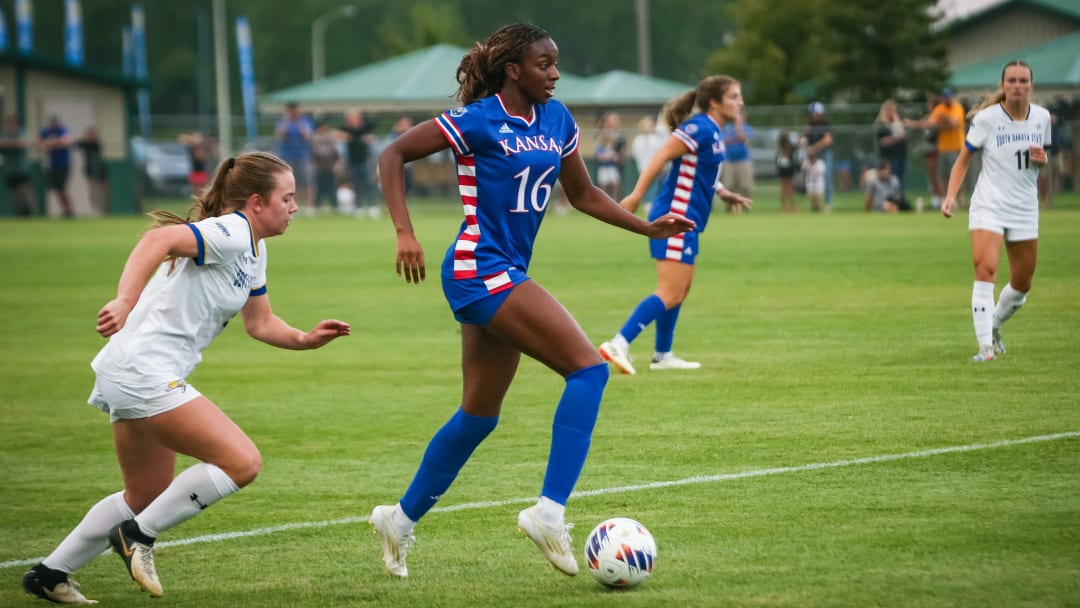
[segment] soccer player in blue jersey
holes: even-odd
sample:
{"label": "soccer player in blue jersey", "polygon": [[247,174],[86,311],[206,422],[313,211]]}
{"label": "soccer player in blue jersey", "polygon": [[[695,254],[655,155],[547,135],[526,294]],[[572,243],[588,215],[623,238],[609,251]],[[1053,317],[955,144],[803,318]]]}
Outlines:
{"label": "soccer player in blue jersey", "polygon": [[[975,151],[981,151],[982,166],[971,201],[968,221],[975,277],[972,292],[972,317],[979,350],[971,359],[977,362],[988,362],[1005,353],[1000,327],[1025,304],[1035,270],[1037,257],[1039,207],[1037,181],[1039,169],[1047,164],[1047,149],[1051,144],[1051,119],[1048,109],[1030,102],[1030,95],[1034,87],[1031,68],[1024,61],[1012,60],[1003,68],[999,90],[970,112],[971,124],[962,149],[951,171],[946,194],[940,210],[946,218],[950,218]],[[994,297],[996,275],[1003,242],[1009,262],[1010,280],[1001,290],[996,305]]]}
{"label": "soccer player in blue jersey", "polygon": [[[710,216],[714,193],[736,211],[751,207],[750,199],[727,190],[719,180],[724,154],[722,127],[728,122],[736,120],[743,106],[740,84],[730,76],[714,75],[701,80],[698,87],[669,102],[664,109],[665,119],[673,133],[642,172],[633,191],[619,203],[629,211],[635,211],[652,182],[661,172],[668,161],[672,162],[671,169],[650,209],[649,218],[656,218],[670,213],[695,221],[694,231],[667,237],[653,237],[650,242],[650,254],[656,261],[658,282],[656,290],[640,302],[616,336],[598,347],[601,356],[624,374],[635,374],[628,346],[650,323],[656,322],[655,350],[650,369],[698,369],[701,363],[686,361],[674,355],[672,351],[676,321],[693,279],[695,261],[699,251],[699,234],[703,231]],[[700,112],[690,115],[695,106]]]}
{"label": "soccer player in blue jersey", "polygon": [[[319,348],[339,337],[350,335],[349,323],[326,319],[307,332],[292,327],[271,310],[267,288],[267,239],[284,233],[297,209],[293,172],[283,160],[266,152],[251,152],[222,162],[211,185],[198,195],[187,220],[166,212],[154,212],[155,227],[144,234],[127,259],[115,296],[98,311],[97,332],[110,339],[90,364],[97,376],[88,402],[109,415],[125,489],[101,499],[50,555],[23,576],[24,591],[55,603],[91,604],[68,574],[90,562],[111,545],[124,561],[131,577],[154,598],[164,595],[154,562],[154,541],[160,534],[184,522],[253,481],[261,468],[261,457],[255,444],[221,409],[186,381],[211,342],[239,311],[248,335],[272,346],[295,350]],[[175,476],[177,452],[199,460]]]}
{"label": "soccer player in blue jersey", "polygon": [[463,105],[414,127],[393,142],[380,156],[379,167],[388,208],[397,232],[396,270],[413,284],[426,277],[425,255],[415,236],[405,202],[403,164],[449,148],[455,155],[464,220],[442,263],[442,287],[455,317],[461,322],[463,392],[460,407],[431,440],[411,484],[396,505],[376,506],[369,518],[380,538],[387,573],[407,577],[406,554],[412,546],[414,525],[443,496],[476,447],[497,425],[504,397],[524,352],[561,375],[567,384],[555,411],[548,465],[538,503],[518,514],[518,525],[559,571],[571,576],[578,572],[564,515],[566,502],[583,468],[609,370],[573,317],[554,297],[527,275],[533,244],[557,178],[574,208],[613,225],[654,238],[666,238],[693,228],[693,221],[670,213],[647,223],[624,209],[592,183],[578,149],[579,129],[566,107],[553,98],[559,74],[557,45],[541,27],[518,23],[501,28],[463,57],[457,71],[458,97]]}

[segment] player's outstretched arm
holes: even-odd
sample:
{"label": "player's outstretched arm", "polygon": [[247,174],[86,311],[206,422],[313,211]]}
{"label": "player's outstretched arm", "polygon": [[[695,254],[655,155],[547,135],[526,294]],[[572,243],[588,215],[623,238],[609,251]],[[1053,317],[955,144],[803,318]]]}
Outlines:
{"label": "player's outstretched arm", "polygon": [[351,335],[351,326],[346,322],[335,320],[321,320],[310,332],[304,332],[291,326],[272,312],[268,296],[264,295],[250,297],[241,312],[246,331],[253,338],[276,347],[293,350],[318,349],[338,337]]}
{"label": "player's outstretched arm", "polygon": [[592,183],[585,165],[578,152],[574,152],[564,159],[559,179],[570,202],[576,209],[607,223],[652,238],[664,238],[693,229],[695,223],[684,217],[671,214],[658,218],[652,222],[647,222],[618,204],[602,190]]}

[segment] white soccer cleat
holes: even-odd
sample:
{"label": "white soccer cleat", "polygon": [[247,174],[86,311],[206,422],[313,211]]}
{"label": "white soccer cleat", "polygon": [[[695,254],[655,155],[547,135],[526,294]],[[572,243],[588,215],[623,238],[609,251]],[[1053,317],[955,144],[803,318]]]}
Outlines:
{"label": "white soccer cleat", "polygon": [[390,575],[403,578],[408,576],[406,561],[407,554],[415,542],[414,536],[410,534],[401,535],[397,533],[393,524],[392,517],[396,506],[390,505],[382,505],[374,508],[368,521],[373,525],[375,533],[380,537],[386,571]]}
{"label": "white soccer cleat", "polygon": [[971,361],[976,362],[987,362],[995,360],[995,348],[991,345],[982,345],[980,349],[979,353],[971,357]]}
{"label": "white soccer cleat", "polygon": [[698,362],[693,362],[684,360],[669,352],[661,356],[655,356],[650,364],[650,370],[668,370],[673,369],[686,370],[699,369],[702,365]]}
{"label": "white soccer cleat", "polygon": [[1003,355],[1007,352],[1001,334],[1000,328],[995,328],[992,330],[993,348],[994,354],[997,356]]}
{"label": "white soccer cleat", "polygon": [[56,584],[50,589],[45,587],[43,583],[39,580],[37,571],[30,570],[23,576],[23,588],[27,594],[56,603],[80,605],[90,605],[97,604],[97,601],[86,598],[79,590],[79,583],[70,579]]}
{"label": "white soccer cleat", "polygon": [[133,540],[124,530],[124,525],[128,522],[123,522],[112,529],[108,536],[109,543],[114,551],[122,558],[132,579],[145,591],[152,597],[161,597],[165,594],[157,574],[154,559],[154,546]]}
{"label": "white soccer cleat", "polygon": [[631,359],[628,350],[617,346],[613,343],[608,341],[601,344],[598,350],[603,359],[615,366],[617,370],[626,375],[635,375],[636,371],[631,363]]}
{"label": "white soccer cleat", "polygon": [[528,536],[540,549],[547,560],[558,570],[566,575],[573,576],[577,574],[579,569],[571,547],[571,538],[569,532],[573,525],[550,526],[544,523],[538,515],[539,505],[535,505],[520,512],[518,516],[518,528]]}

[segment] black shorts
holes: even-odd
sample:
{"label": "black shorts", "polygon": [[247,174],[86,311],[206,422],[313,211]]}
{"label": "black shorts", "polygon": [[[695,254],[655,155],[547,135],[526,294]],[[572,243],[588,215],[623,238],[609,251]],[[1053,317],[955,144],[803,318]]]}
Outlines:
{"label": "black shorts", "polygon": [[60,168],[49,168],[47,175],[46,184],[48,190],[64,191],[66,188],[70,171],[70,167],[62,167]]}
{"label": "black shorts", "polygon": [[5,180],[6,184],[9,189],[14,189],[24,184],[29,183],[30,179],[29,173],[22,169],[9,172],[5,176]]}

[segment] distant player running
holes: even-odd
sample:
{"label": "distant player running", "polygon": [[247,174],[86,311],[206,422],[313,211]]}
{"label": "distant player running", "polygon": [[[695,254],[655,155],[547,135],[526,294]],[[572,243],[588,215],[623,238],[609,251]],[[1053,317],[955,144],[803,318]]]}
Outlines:
{"label": "distant player running", "polygon": [[387,205],[397,232],[396,269],[410,283],[422,282],[427,274],[423,251],[414,234],[405,201],[404,164],[451,147],[455,156],[464,221],[443,260],[442,288],[456,319],[461,323],[463,391],[460,407],[432,438],[409,487],[396,505],[375,506],[370,519],[381,540],[385,568],[390,575],[407,577],[406,554],[412,546],[414,526],[446,492],[474,450],[496,428],[505,396],[524,352],[565,378],[565,387],[555,411],[549,459],[538,504],[520,512],[517,523],[556,568],[569,576],[579,572],[563,511],[584,465],[608,374],[607,367],[569,311],[527,274],[536,236],[558,178],[570,203],[579,211],[618,227],[654,238],[666,238],[693,228],[693,222],[684,217],[666,214],[648,223],[623,209],[591,181],[579,151],[579,128],[567,109],[553,97],[559,75],[557,46],[545,31],[531,24],[513,24],[501,28],[463,57],[456,73],[462,105],[405,132],[380,155],[380,172]]}
{"label": "distant player running", "polygon": [[[701,80],[697,88],[669,102],[665,108],[664,115],[673,132],[639,177],[634,189],[620,204],[629,211],[635,211],[652,183],[670,160],[671,169],[650,209],[649,218],[655,218],[669,212],[694,220],[696,227],[694,231],[662,239],[652,239],[649,244],[651,257],[656,260],[657,286],[654,292],[640,301],[618,333],[599,347],[600,354],[624,374],[635,374],[629,352],[629,344],[651,323],[656,322],[655,350],[650,370],[698,369],[701,363],[682,360],[672,352],[676,324],[682,304],[691,288],[700,241],[698,236],[704,229],[711,214],[713,197],[717,195],[736,212],[751,206],[750,199],[726,189],[719,179],[725,152],[722,128],[727,122],[737,120],[743,106],[740,83],[729,76],[715,75]],[[695,106],[701,111],[690,115]]]}
{"label": "distant player running", "polygon": [[[109,414],[125,489],[100,500],[52,553],[23,576],[25,592],[56,603],[91,604],[68,575],[97,557],[110,546],[122,557],[132,578],[154,598],[164,595],[154,562],[154,539],[253,481],[261,468],[261,456],[251,439],[222,411],[185,380],[201,360],[201,353],[239,311],[248,334],[262,342],[285,349],[314,349],[350,332],[350,324],[335,320],[322,320],[309,333],[293,328],[272,312],[266,286],[266,239],[284,233],[296,209],[295,184],[290,167],[271,153],[253,152],[222,162],[210,187],[201,193],[192,209],[193,223],[164,212],[155,212],[156,227],[143,235],[126,261],[115,298],[104,305],[97,315],[97,332],[110,339],[91,364],[97,376],[89,403]],[[201,460],[174,477],[177,452]]]}
{"label": "distant player running", "polygon": [[[971,360],[981,362],[991,361],[1006,352],[1000,328],[1026,301],[1036,266],[1039,209],[1037,183],[1039,169],[1047,163],[1047,149],[1051,144],[1051,120],[1048,110],[1029,101],[1033,86],[1032,70],[1024,61],[1012,60],[1003,67],[1000,89],[969,114],[974,117],[963,148],[950,174],[947,192],[941,210],[945,217],[951,218],[956,198],[965,178],[974,151],[982,149],[982,166],[973,195],[969,216],[969,227],[975,274],[972,296],[972,315],[979,351]],[[1001,290],[996,306],[994,299],[995,281],[1003,239],[1009,260],[1010,276],[1008,284]]]}

